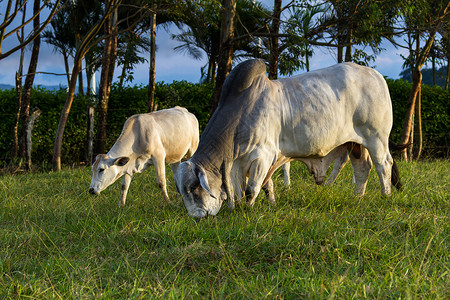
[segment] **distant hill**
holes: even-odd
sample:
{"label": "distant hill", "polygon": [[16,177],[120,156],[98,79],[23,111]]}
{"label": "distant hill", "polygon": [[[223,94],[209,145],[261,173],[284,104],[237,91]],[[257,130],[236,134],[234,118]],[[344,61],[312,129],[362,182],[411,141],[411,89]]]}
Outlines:
{"label": "distant hill", "polygon": [[0,89],[7,90],[16,88],[14,86],[5,84],[0,84]]}
{"label": "distant hill", "polygon": [[[447,66],[442,66],[442,67],[436,70],[436,85],[443,87],[445,86],[445,77]],[[433,83],[433,76],[432,69],[430,68],[425,68],[421,70],[423,78],[422,83],[426,84],[431,86]],[[399,74],[400,78],[401,78],[409,82],[412,82],[412,77],[411,73],[409,69],[405,70],[404,70]]]}
{"label": "distant hill", "polygon": [[[64,86],[60,86],[52,85],[54,86],[40,85],[34,85],[34,88],[39,87],[44,89],[53,91],[58,90],[62,88],[67,88]],[[15,86],[6,84],[1,84],[0,82],[0,89],[6,90],[15,89]]]}

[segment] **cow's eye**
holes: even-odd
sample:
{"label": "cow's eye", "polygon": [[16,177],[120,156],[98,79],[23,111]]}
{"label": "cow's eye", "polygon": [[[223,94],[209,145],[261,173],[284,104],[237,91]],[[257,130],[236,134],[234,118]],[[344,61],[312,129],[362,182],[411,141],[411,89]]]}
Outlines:
{"label": "cow's eye", "polygon": [[101,170],[100,168],[98,172],[101,173],[105,170],[101,168]]}
{"label": "cow's eye", "polygon": [[193,193],[197,188],[199,186],[195,184],[189,187],[189,192]]}

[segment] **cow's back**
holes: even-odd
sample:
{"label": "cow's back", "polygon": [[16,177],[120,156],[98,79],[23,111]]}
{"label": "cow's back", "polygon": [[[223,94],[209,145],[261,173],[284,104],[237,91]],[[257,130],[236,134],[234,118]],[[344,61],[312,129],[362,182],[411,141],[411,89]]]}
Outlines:
{"label": "cow's back", "polygon": [[151,156],[156,151],[165,151],[166,163],[172,163],[181,160],[187,152],[197,148],[199,132],[198,122],[195,116],[184,108],[178,106],[173,108],[161,110],[150,113],[133,115],[126,121],[124,127],[120,136],[110,151],[119,155],[128,155],[130,151],[135,155]]}
{"label": "cow's back", "polygon": [[383,77],[376,70],[351,63],[345,63],[286,79],[273,81],[273,88],[280,90],[278,99],[281,112],[281,120],[282,128],[280,138],[280,148],[286,156],[294,157],[323,156],[337,146],[350,141],[365,145],[369,141],[365,138],[374,132],[388,136],[392,126],[392,108],[387,85]]}

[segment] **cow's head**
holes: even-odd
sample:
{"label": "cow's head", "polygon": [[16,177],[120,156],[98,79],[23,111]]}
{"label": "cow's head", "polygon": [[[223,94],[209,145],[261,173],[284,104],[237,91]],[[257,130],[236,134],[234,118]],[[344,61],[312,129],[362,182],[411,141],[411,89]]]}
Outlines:
{"label": "cow's head", "polygon": [[91,183],[88,191],[92,194],[98,194],[105,189],[114,182],[120,177],[124,174],[124,166],[128,163],[129,159],[128,157],[110,158],[105,154],[98,154],[96,159],[92,166],[92,171],[93,171]]}
{"label": "cow's head", "polygon": [[207,215],[216,215],[220,209],[223,201],[226,197],[226,193],[222,191],[222,180],[220,175],[212,172],[205,171],[202,167],[195,164],[190,161],[185,161],[179,165],[176,175],[176,180],[177,188],[182,197],[189,216],[197,218],[207,217]]}

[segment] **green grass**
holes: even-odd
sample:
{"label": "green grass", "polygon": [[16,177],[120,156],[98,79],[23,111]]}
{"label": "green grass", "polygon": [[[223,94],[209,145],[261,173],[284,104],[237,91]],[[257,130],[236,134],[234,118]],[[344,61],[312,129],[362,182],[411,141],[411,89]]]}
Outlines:
{"label": "green grass", "polygon": [[157,186],[153,168],[135,176],[131,184],[126,206],[122,209],[116,206],[119,197],[121,180],[98,196],[88,195],[91,172],[89,168],[67,169],[61,172],[0,177],[0,298],[120,299],[163,298],[238,298],[249,299],[272,298],[379,298],[413,298],[450,299],[450,240],[449,203],[450,161],[434,161],[417,163],[400,163],[399,167],[405,187],[403,192],[394,191],[390,198],[381,198],[378,179],[372,170],[365,198],[354,197],[351,182],[351,167],[347,165],[333,187],[316,186],[301,164],[292,166],[292,188],[284,190],[280,172],[275,179],[277,205],[270,205],[262,194],[253,208],[238,207],[232,212],[224,206],[218,215],[197,222],[188,216],[180,197],[176,195],[171,173],[169,177],[169,193],[175,205],[165,203]]}

